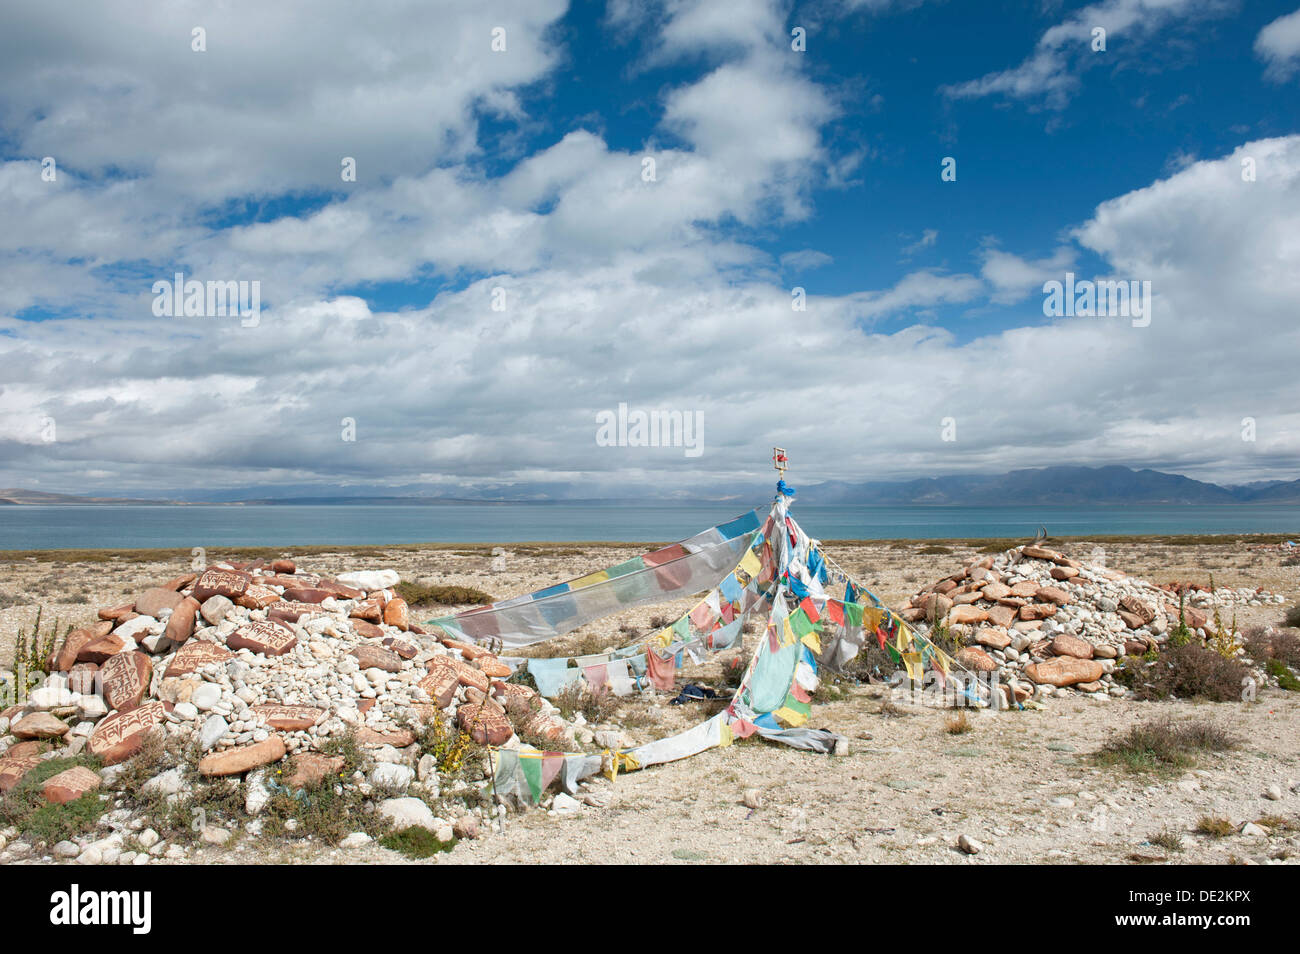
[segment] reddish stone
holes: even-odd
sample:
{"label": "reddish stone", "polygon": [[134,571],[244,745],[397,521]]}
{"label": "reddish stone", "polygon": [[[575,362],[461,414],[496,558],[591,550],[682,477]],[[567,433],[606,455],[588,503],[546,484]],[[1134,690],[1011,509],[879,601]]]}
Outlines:
{"label": "reddish stone", "polygon": [[38,739],[33,739],[15,743],[5,752],[5,756],[22,757],[33,755],[41,755],[51,750],[52,746],[50,742]]}
{"label": "reddish stone", "polygon": [[446,657],[435,657],[428,662],[428,674],[416,684],[426,692],[439,708],[446,709],[454,699],[456,690],[459,685],[459,673]]}
{"label": "reddish stone", "polygon": [[282,784],[291,789],[297,790],[302,788],[319,786],[327,777],[339,775],[344,765],[344,758],[340,756],[329,757],[315,752],[304,752],[293,757],[290,771],[282,780]]}
{"label": "reddish stone", "polygon": [[1035,595],[1036,599],[1042,602],[1048,602],[1060,605],[1071,603],[1073,598],[1065,591],[1057,587],[1044,586],[1038,588]]}
{"label": "reddish stone", "polygon": [[101,778],[97,773],[84,766],[74,766],[47,779],[42,786],[42,792],[47,801],[57,804],[62,804],[72,801],[98,789],[101,784]]}
{"label": "reddish stone", "polygon": [[462,660],[452,656],[445,656],[432,658],[427,665],[431,670],[435,659],[444,659],[450,664],[457,674],[460,684],[476,688],[484,692],[488,691],[490,684],[490,680],[487,674],[475,668]]}
{"label": "reddish stone", "polygon": [[146,653],[133,651],[118,654],[108,659],[100,670],[103,699],[109,709],[124,711],[134,708],[142,702],[148,690],[153,671],[152,662]]}
{"label": "reddish stone", "polygon": [[998,605],[987,608],[988,620],[992,625],[1004,628],[1011,626],[1015,619],[1017,614],[1016,610],[1006,606]]}
{"label": "reddish stone", "polygon": [[115,764],[125,760],[139,750],[149,732],[162,726],[173,705],[169,703],[154,700],[122,713],[111,713],[97,724],[90,737],[87,746],[88,752],[101,758],[105,764]]}
{"label": "reddish stone", "polygon": [[995,583],[990,583],[984,586],[982,592],[987,599],[995,601],[1011,594],[1011,588],[1003,583],[997,582]]}
{"label": "reddish stone", "polygon": [[234,570],[214,569],[207,569],[195,582],[192,597],[201,604],[214,595],[222,595],[236,602],[244,594],[251,583],[251,578],[249,574]]}
{"label": "reddish stone", "polygon": [[382,600],[375,598],[357,602],[351,609],[350,616],[355,619],[365,620],[376,624],[382,620],[383,606]]}
{"label": "reddish stone", "polygon": [[357,658],[362,669],[377,668],[390,673],[400,672],[402,668],[402,658],[392,651],[373,644],[362,644],[351,650],[349,654]]}
{"label": "reddish stone", "polygon": [[97,614],[99,619],[116,623],[123,621],[127,617],[137,615],[134,611],[134,602],[115,607],[99,609]]}
{"label": "reddish stone", "polygon": [[321,578],[317,585],[322,588],[329,590],[338,599],[355,600],[362,599],[366,594],[362,591],[329,578]]}
{"label": "reddish stone", "polygon": [[987,612],[980,608],[972,606],[954,606],[947,617],[951,624],[971,624],[987,622],[989,617]]}
{"label": "reddish stone", "polygon": [[251,582],[243,595],[235,600],[236,604],[243,607],[255,610],[266,608],[280,601],[280,594],[274,589],[265,585]]}
{"label": "reddish stone", "polygon": [[1058,552],[1047,548],[1031,545],[1027,545],[1022,548],[1022,552],[1025,557],[1036,559],[1047,560],[1053,562],[1063,562],[1066,558]]}
{"label": "reddish stone", "polygon": [[965,647],[958,651],[955,657],[955,661],[964,668],[977,672],[992,672],[998,669],[997,663],[982,649],[978,647]]}
{"label": "reddish stone", "polygon": [[1141,619],[1140,626],[1151,622],[1155,616],[1155,609],[1149,604],[1131,595],[1122,598],[1119,602],[1119,608]]}
{"label": "reddish stone", "polygon": [[278,656],[290,652],[297,644],[297,638],[292,629],[280,622],[268,619],[251,621],[243,625],[227,638],[226,643],[232,649],[248,649],[254,652],[269,656]]}
{"label": "reddish stone", "polygon": [[1028,621],[1048,619],[1057,612],[1057,605],[1050,603],[1042,603],[1040,604],[1028,604],[1020,608],[1019,613],[1021,619]]}
{"label": "reddish stone", "polygon": [[394,637],[387,637],[382,640],[381,645],[398,655],[401,659],[409,660],[415,657],[418,653],[417,647],[405,640]]}
{"label": "reddish stone", "polygon": [[386,632],[379,626],[362,619],[354,619],[352,622],[353,629],[357,634],[366,638],[383,638]]}
{"label": "reddish stone", "polygon": [[376,699],[372,698],[364,698],[359,701],[357,705],[358,711],[363,715],[367,713],[376,703]]}
{"label": "reddish stone", "polygon": [[1069,656],[1082,659],[1092,659],[1094,654],[1092,645],[1082,638],[1067,634],[1061,634],[1053,639],[1050,647],[1052,652],[1057,656]]}
{"label": "reddish stone", "polygon": [[409,608],[405,600],[398,597],[386,602],[383,611],[383,622],[400,630],[407,631],[410,625]]}
{"label": "reddish stone", "polygon": [[1049,573],[1052,578],[1061,581],[1067,581],[1076,577],[1079,575],[1079,570],[1072,567],[1064,566],[1055,566],[1050,569]]}
{"label": "reddish stone", "polygon": [[421,635],[425,635],[426,631],[420,626],[412,622],[408,627],[408,632],[412,634]]}
{"label": "reddish stone", "polygon": [[950,579],[941,582],[934,588],[936,592],[945,595],[956,589],[958,584]]}
{"label": "reddish stone", "polygon": [[456,640],[449,637],[445,637],[440,640],[445,647],[459,651],[466,660],[472,661],[482,655],[489,653],[489,650],[476,645]]}
{"label": "reddish stone", "polygon": [[521,733],[546,740],[550,742],[557,742],[565,735],[566,727],[564,723],[554,717],[540,712],[531,712],[519,722],[519,729]]}
{"label": "reddish stone", "polygon": [[481,745],[501,745],[508,741],[515,732],[500,708],[490,702],[481,704],[464,704],[457,709],[457,721],[460,728],[469,734],[474,741]]}
{"label": "reddish stone", "polygon": [[513,713],[520,710],[529,711],[540,707],[541,698],[535,690],[523,685],[499,681],[494,681],[492,685],[492,693],[494,698],[503,705],[507,712]]}
{"label": "reddish stone", "polygon": [[1004,630],[999,628],[985,627],[977,631],[974,637],[975,642],[990,649],[1003,650],[1010,645],[1011,640]]}
{"label": "reddish stone", "polygon": [[509,678],[512,672],[510,667],[498,659],[495,655],[486,654],[477,658],[473,664],[486,675],[491,678],[504,679]]}
{"label": "reddish stone", "polygon": [[92,625],[74,630],[67,635],[60,649],[51,662],[54,670],[66,672],[73,668],[82,649],[109,634],[113,627],[113,621],[100,621]]}
{"label": "reddish stone", "polygon": [[161,587],[178,591],[183,590],[191,584],[196,581],[198,574],[194,573],[188,573],[174,578],[162,584]]}
{"label": "reddish stone", "polygon": [[1010,587],[1010,595],[1025,598],[1031,598],[1035,596],[1040,585],[1031,581],[1022,581],[1015,584]]}
{"label": "reddish stone", "polygon": [[273,619],[290,622],[297,622],[302,616],[327,612],[317,604],[294,601],[278,601],[268,606],[268,617]]}
{"label": "reddish stone", "polygon": [[61,720],[49,713],[43,712],[36,712],[24,717],[11,726],[10,732],[20,739],[43,739],[62,738],[69,730],[69,726]]}
{"label": "reddish stone", "polygon": [[283,600],[291,602],[298,602],[312,604],[318,604],[337,595],[332,590],[312,587],[295,586],[290,588],[286,588],[283,594]]}
{"label": "reddish stone", "polygon": [[356,731],[355,738],[359,744],[368,745],[388,745],[398,748],[404,748],[414,743],[415,739],[414,733],[408,729],[396,729],[388,731],[382,731],[364,727]]}
{"label": "reddish stone", "polygon": [[171,660],[164,673],[164,679],[191,674],[201,667],[210,663],[223,663],[233,658],[234,654],[224,647],[214,642],[202,639],[186,642]]}
{"label": "reddish stone", "polygon": [[1145,641],[1139,640],[1127,640],[1122,647],[1126,655],[1144,655],[1148,650],[1148,645]]}
{"label": "reddish stone", "polygon": [[285,756],[287,748],[282,738],[274,735],[264,741],[236,747],[212,753],[202,758],[198,764],[198,772],[205,777],[221,777],[245,773],[253,769],[277,762]]}
{"label": "reddish stone", "polygon": [[1064,687],[1083,682],[1091,682],[1099,680],[1104,672],[1103,664],[1095,660],[1087,660],[1069,656],[1062,656],[1046,660],[1042,663],[1031,663],[1025,669],[1026,676],[1036,683]]}
{"label": "reddish stone", "polygon": [[279,730],[290,731],[300,731],[309,729],[317,723],[324,712],[322,709],[297,705],[264,704],[251,707],[253,713],[264,721],[268,727]]}
{"label": "reddish stone", "polygon": [[133,608],[137,614],[156,618],[161,618],[165,610],[172,610],[185,598],[174,589],[162,587],[155,587],[147,590],[138,597]]}
{"label": "reddish stone", "polygon": [[175,608],[167,624],[164,635],[175,644],[181,644],[187,641],[193,634],[197,615],[201,604],[192,598],[187,597],[179,604]]}
{"label": "reddish stone", "polygon": [[39,754],[25,755],[15,755],[7,754],[0,757],[0,792],[8,792],[17,785],[28,772],[39,764],[43,760]]}
{"label": "reddish stone", "polygon": [[1144,621],[1138,616],[1120,608],[1117,613],[1129,629],[1137,629],[1145,625]]}
{"label": "reddish stone", "polygon": [[110,634],[101,638],[85,644],[76,657],[78,662],[91,662],[101,665],[113,656],[122,652],[127,646],[125,639],[115,634]]}
{"label": "reddish stone", "polygon": [[289,559],[280,559],[273,562],[271,567],[274,572],[278,574],[295,574],[297,569],[294,561]]}

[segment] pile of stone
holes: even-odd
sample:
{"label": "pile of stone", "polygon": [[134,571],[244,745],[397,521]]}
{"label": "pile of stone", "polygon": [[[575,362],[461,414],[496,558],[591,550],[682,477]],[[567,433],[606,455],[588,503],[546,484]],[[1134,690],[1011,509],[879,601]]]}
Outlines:
{"label": "pile of stone", "polygon": [[[1075,560],[1047,547],[1028,545],[970,562],[956,573],[918,592],[900,611],[906,621],[919,624],[944,621],[965,646],[956,655],[957,662],[974,673],[997,674],[1000,691],[992,700],[996,706],[1063,691],[1084,693],[1098,699],[1124,697],[1129,691],[1112,678],[1119,657],[1157,651],[1179,619],[1179,593],[1100,565]],[[1259,591],[1219,589],[1214,593],[1195,593],[1185,598],[1182,613],[1188,627],[1204,638],[1213,622],[1214,605],[1281,603],[1284,598]]]}
{"label": "pile of stone", "polygon": [[[373,776],[345,780],[393,796],[377,804],[399,824],[425,804],[406,792],[437,796],[438,773],[420,753],[410,726],[436,717],[450,719],[480,744],[521,746],[520,735],[561,745],[591,731],[566,723],[552,705],[528,687],[505,682],[511,670],[491,653],[412,624],[406,602],[392,590],[399,580],[393,571],[347,573],[331,578],[299,571],[292,560],[267,563],[217,564],[147,589],[130,602],[98,610],[98,621],[71,632],[46,662],[47,679],[0,715],[0,792],[9,790],[43,759],[88,752],[107,766],[101,774],[79,766],[48,779],[42,789],[49,802],[67,802],[100,787],[104,776],[140,750],[150,733],[162,732],[198,752],[197,772],[204,777],[243,777],[250,813],[269,802],[265,768],[293,754],[294,771],[279,783],[293,789],[338,773],[341,761],[317,751],[325,741],[351,732],[374,759]],[[179,792],[183,775],[178,767],[148,782],[164,795]]]}

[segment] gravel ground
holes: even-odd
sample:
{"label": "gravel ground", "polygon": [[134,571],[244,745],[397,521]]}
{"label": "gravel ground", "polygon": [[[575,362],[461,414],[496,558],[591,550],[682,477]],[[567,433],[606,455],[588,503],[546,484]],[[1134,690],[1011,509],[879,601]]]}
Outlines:
{"label": "gravel ground", "polygon": [[[592,786],[609,804],[562,818],[541,810],[506,817],[504,827],[428,863],[720,862],[1073,863],[1296,862],[1300,851],[1300,716],[1300,700],[1286,692],[1265,690],[1254,705],[1098,701],[1077,696],[1049,700],[1044,711],[972,713],[972,731],[956,736],[945,731],[946,712],[901,703],[898,715],[882,714],[885,687],[863,686],[838,701],[815,707],[812,724],[848,735],[852,749],[847,757],[820,756],[752,741]],[[505,572],[492,572],[489,548],[349,549],[297,557],[303,569],[328,573],[361,568],[394,568],[408,581],[476,586],[502,598],[627,559],[643,547],[558,546],[508,549]],[[103,561],[0,560],[0,607],[0,649],[0,662],[9,662],[17,628],[29,625],[37,602],[64,623],[80,623],[152,582],[186,571],[187,562],[150,560],[124,553]],[[1154,537],[1105,546],[1107,564],[1156,582],[1178,580],[1259,587],[1288,596],[1287,606],[1239,609],[1240,627],[1276,622],[1300,591],[1300,568],[1282,566],[1280,555],[1231,542],[1180,546]],[[1210,720],[1235,732],[1244,742],[1233,753],[1205,756],[1189,771],[1161,776],[1095,766],[1088,755],[1125,727],[1157,716]],[[958,545],[936,554],[928,543],[854,543],[829,547],[837,561],[893,605],[957,567],[977,551]],[[190,863],[404,863],[406,858],[375,846],[344,850],[298,843],[273,850],[247,839],[228,848],[194,851]],[[542,655],[628,644],[658,616],[673,618],[690,601],[622,613],[541,648]],[[668,735],[703,719],[704,710],[635,700],[621,702],[620,716],[637,742]],[[1262,836],[1214,838],[1191,831],[1205,815],[1270,822]],[[716,684],[727,653],[701,667],[687,667],[682,679]],[[1182,833],[1182,851],[1153,846],[1146,841],[1167,826]],[[1088,541],[1054,542],[1071,556],[1089,558],[1096,546]],[[972,856],[955,847],[963,833],[984,846]],[[747,789],[759,790],[758,809],[741,803]],[[1265,797],[1272,784],[1283,790],[1281,801]]]}

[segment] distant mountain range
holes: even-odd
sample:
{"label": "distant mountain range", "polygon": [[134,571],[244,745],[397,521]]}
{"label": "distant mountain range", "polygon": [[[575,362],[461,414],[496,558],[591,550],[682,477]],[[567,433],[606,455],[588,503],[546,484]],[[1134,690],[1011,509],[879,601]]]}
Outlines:
{"label": "distant mountain range", "polygon": [[[1090,467],[1060,466],[1020,470],[998,475],[960,475],[899,481],[867,482],[826,481],[819,483],[794,482],[801,488],[800,499],[804,504],[879,505],[991,506],[1013,504],[1040,505],[1106,505],[1185,504],[1189,505],[1300,504],[1300,480],[1256,482],[1237,486],[1224,486],[1148,469],[1137,470],[1121,466]],[[533,503],[714,501],[762,499],[771,493],[772,481],[757,482],[751,478],[722,493],[664,496],[658,486],[619,487],[619,495],[594,498],[589,487],[566,484],[531,484],[485,491],[458,491],[456,496],[429,494],[425,488],[323,487],[314,494],[304,487],[247,489],[241,497],[240,491],[190,491],[161,499],[80,496],[19,489],[0,490],[0,505],[110,505],[147,504],[195,505],[201,503],[253,506],[270,504],[337,505],[444,505],[525,502]]]}

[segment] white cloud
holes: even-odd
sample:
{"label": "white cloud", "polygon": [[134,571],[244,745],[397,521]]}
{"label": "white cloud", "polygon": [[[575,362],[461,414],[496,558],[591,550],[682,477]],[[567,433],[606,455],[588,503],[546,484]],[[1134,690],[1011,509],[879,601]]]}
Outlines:
{"label": "white cloud", "polygon": [[1267,24],[1259,33],[1254,46],[1256,54],[1267,63],[1266,76],[1278,82],[1284,82],[1300,69],[1300,8]]}
{"label": "white cloud", "polygon": [[[996,95],[1027,101],[1042,100],[1049,109],[1064,109],[1079,86],[1081,73],[1091,67],[1113,63],[1120,57],[1135,57],[1137,49],[1184,19],[1221,15],[1229,6],[1222,0],[1103,0],[1078,10],[1043,33],[1031,54],[1017,67],[989,73],[977,79],[943,87],[941,91],[953,99],[970,99]],[[1092,50],[1093,32],[1097,27],[1105,30],[1106,52]]]}
{"label": "white cloud", "polygon": [[1018,302],[1035,293],[1041,294],[1041,287],[1045,281],[1054,280],[1064,281],[1064,273],[1074,268],[1075,251],[1065,246],[1056,249],[1052,255],[1043,259],[1031,261],[990,245],[981,250],[982,260],[981,275],[992,287],[991,299],[994,303],[1007,304]]}

